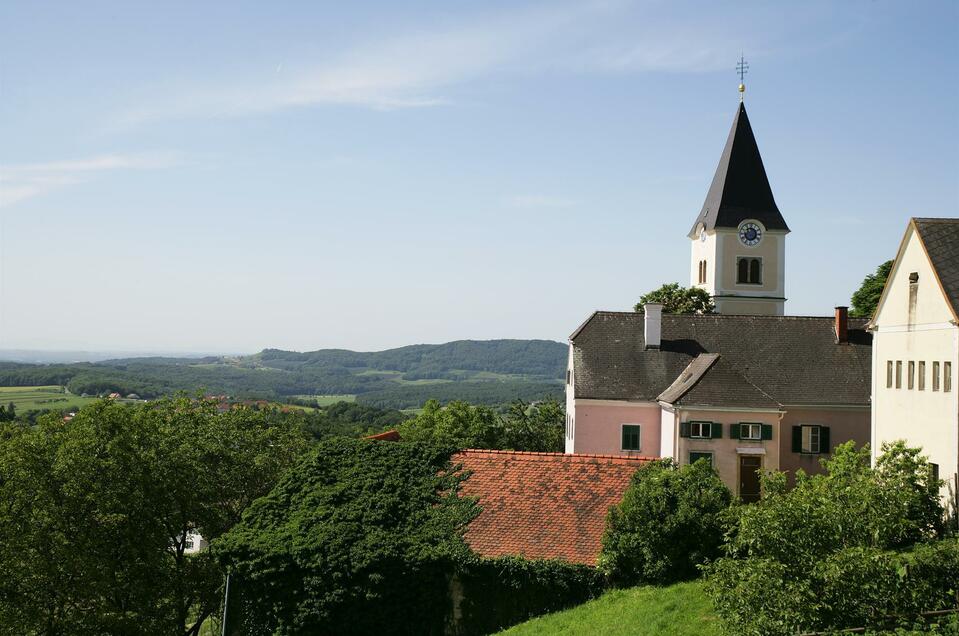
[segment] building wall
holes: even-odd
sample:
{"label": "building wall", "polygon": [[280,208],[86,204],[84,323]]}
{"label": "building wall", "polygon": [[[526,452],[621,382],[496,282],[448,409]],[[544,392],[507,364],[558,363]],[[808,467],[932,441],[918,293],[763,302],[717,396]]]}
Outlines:
{"label": "building wall", "polygon": [[789,472],[789,485],[795,484],[795,471],[801,468],[808,474],[817,474],[823,472],[819,459],[828,457],[828,453],[814,454],[792,453],[792,426],[817,425],[829,427],[830,437],[830,449],[852,439],[858,448],[870,442],[871,433],[870,426],[871,413],[868,405],[860,408],[815,408],[787,407],[781,423],[783,434],[779,437],[780,459],[780,469]]}
{"label": "building wall", "polygon": [[[873,458],[877,457],[883,443],[902,439],[912,446],[921,446],[932,462],[939,465],[940,477],[955,485],[959,469],[959,332],[949,305],[943,294],[919,239],[910,226],[907,230],[902,248],[890,276],[882,303],[873,321]],[[932,391],[932,364],[935,360],[940,363],[940,380],[943,374],[943,362],[950,361],[952,365],[952,391]],[[925,390],[918,390],[918,377],[912,390],[908,388],[908,361],[915,362],[918,375],[918,362],[925,362]],[[913,311],[910,311],[909,276],[913,271],[919,274]],[[895,387],[895,364],[898,360],[902,362],[901,389]],[[893,361],[893,387],[887,387],[887,361]]]}
{"label": "building wall", "polygon": [[[655,402],[625,402],[608,400],[575,400],[575,439],[573,445],[567,444],[567,452],[624,455],[660,456],[661,407]],[[630,452],[622,450],[621,428],[623,424],[639,424],[641,428],[640,452]]]}
{"label": "building wall", "polygon": [[783,315],[784,309],[784,303],[781,301],[768,301],[725,298],[714,299],[718,313],[730,315]]}
{"label": "building wall", "polygon": [[[734,494],[739,495],[739,454],[762,454],[762,470],[778,470],[780,465],[780,428],[778,412],[724,411],[680,409],[679,413],[680,421],[706,421],[723,424],[722,439],[698,439],[678,437],[675,458],[682,465],[688,464],[690,452],[713,452],[713,465],[717,470],[721,479]],[[730,438],[730,424],[737,424],[742,422],[759,423],[771,425],[773,432],[772,439],[765,441],[749,441]]]}

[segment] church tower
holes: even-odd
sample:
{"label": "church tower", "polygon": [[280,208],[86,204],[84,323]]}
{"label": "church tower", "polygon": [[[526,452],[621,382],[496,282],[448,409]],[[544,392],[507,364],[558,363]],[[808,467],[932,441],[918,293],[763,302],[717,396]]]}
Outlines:
{"label": "church tower", "polygon": [[706,289],[713,298],[718,312],[724,314],[783,315],[785,298],[785,240],[789,229],[775,202],[754,135],[744,105],[741,101],[702,209],[688,235],[692,243],[691,266],[691,285]]}

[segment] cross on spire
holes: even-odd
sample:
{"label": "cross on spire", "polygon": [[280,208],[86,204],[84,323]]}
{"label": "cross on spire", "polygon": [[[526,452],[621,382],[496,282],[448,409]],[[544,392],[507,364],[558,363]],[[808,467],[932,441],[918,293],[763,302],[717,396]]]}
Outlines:
{"label": "cross on spire", "polygon": [[740,60],[737,64],[736,69],[741,81],[739,86],[740,98],[741,102],[743,101],[744,93],[745,92],[744,77],[748,72],[749,66],[745,59],[742,53]]}

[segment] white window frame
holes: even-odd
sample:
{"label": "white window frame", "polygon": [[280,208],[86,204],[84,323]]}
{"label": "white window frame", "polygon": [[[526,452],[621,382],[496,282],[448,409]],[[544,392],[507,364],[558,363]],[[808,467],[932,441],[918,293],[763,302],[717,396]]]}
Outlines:
{"label": "white window frame", "polygon": [[[712,439],[712,427],[713,423],[708,421],[690,421],[689,437],[695,439]],[[700,431],[700,434],[694,434],[694,427],[698,427]],[[704,435],[703,430],[705,427],[707,431]]]}
{"label": "white window frame", "polygon": [[[804,454],[821,454],[821,425],[801,425],[801,439],[800,452]],[[815,446],[813,446],[813,433],[815,433]]]}
{"label": "white window frame", "polygon": [[[621,451],[626,452],[641,452],[642,448],[642,425],[638,423],[621,423],[620,440]],[[623,445],[625,429],[626,426],[635,427],[638,429],[638,447],[634,449],[628,448],[624,448]]]}
{"label": "white window frame", "polygon": [[[762,423],[740,423],[740,434],[739,438],[742,440],[758,441],[762,441]],[[753,430],[757,431],[755,437],[751,434]],[[744,427],[746,432],[744,434]]]}

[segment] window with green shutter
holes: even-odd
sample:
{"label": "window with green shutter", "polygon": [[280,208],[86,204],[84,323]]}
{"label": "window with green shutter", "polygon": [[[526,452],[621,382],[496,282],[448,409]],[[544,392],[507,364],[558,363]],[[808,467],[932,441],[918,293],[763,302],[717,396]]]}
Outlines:
{"label": "window with green shutter", "polygon": [[829,427],[817,425],[798,425],[792,427],[792,452],[804,454],[829,454],[831,450],[830,431]]}
{"label": "window with green shutter", "polygon": [[622,443],[621,448],[625,451],[641,451],[641,426],[634,424],[624,424],[622,427]]}
{"label": "window with green shutter", "polygon": [[689,422],[690,428],[689,437],[694,438],[707,439],[712,438],[712,428],[713,424],[710,422],[693,421]]}
{"label": "window with green shutter", "polygon": [[763,434],[763,429],[764,425],[760,423],[739,423],[739,439],[744,440],[760,440],[764,439]]}

